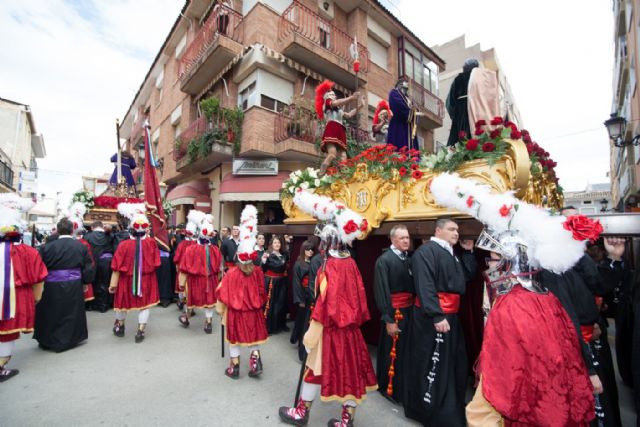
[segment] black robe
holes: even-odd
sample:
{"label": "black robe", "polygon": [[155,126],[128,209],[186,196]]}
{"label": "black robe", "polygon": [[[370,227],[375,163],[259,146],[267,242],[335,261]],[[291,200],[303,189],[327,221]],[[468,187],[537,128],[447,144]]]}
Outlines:
{"label": "black robe", "polygon": [[[301,340],[308,328],[310,311],[309,310],[314,301],[312,293],[307,282],[307,287],[303,286],[304,277],[308,279],[310,267],[309,263],[297,260],[294,266],[292,287],[293,295],[293,301],[296,306],[296,313],[294,326],[291,334],[290,341],[293,344],[298,344],[299,355],[300,361],[303,358],[305,350]],[[301,303],[304,307],[300,307]]]}
{"label": "black robe", "polygon": [[[386,324],[395,322],[395,310],[392,305],[392,294],[400,292],[414,294],[415,292],[411,268],[411,260],[408,255],[403,261],[393,250],[388,249],[376,260],[374,279],[374,294],[377,307],[381,314],[382,326],[377,351],[377,364],[376,368],[379,392],[386,396],[389,380],[388,374],[391,362],[390,352],[392,348],[393,338],[386,333]],[[390,397],[397,402],[402,402],[405,381],[404,376],[404,362],[403,358],[408,348],[408,326],[411,321],[413,306],[399,309],[403,318],[397,322],[401,332],[396,343],[396,359],[394,363],[393,392]]]}
{"label": "black robe", "polygon": [[449,146],[455,145],[459,140],[458,132],[464,131],[469,139],[471,135],[468,111],[468,86],[471,72],[466,73],[464,72],[457,75],[452,84],[446,100],[446,108],[451,120],[451,127],[447,144]]}
{"label": "black robe", "polygon": [[175,297],[174,288],[174,281],[172,281],[172,276],[171,272],[172,260],[170,252],[166,251],[166,248],[159,245],[158,246],[160,253],[161,266],[156,269],[156,273],[159,291],[159,296],[162,304],[165,306]]}
{"label": "black robe", "polygon": [[235,256],[237,251],[238,245],[234,239],[230,238],[223,239],[221,246],[221,252],[223,259],[224,263],[230,263],[235,262]]}
{"label": "black robe", "polygon": [[108,289],[111,276],[111,262],[114,250],[113,245],[113,237],[103,231],[92,231],[83,238],[90,244],[93,257],[96,262],[96,270],[95,279],[93,283],[93,287],[95,299],[92,303],[94,309],[101,311],[106,311],[110,305],[110,296]]}
{"label": "black robe", "polygon": [[[466,425],[464,402],[468,368],[463,334],[457,314],[446,314],[442,311],[437,292],[465,294],[466,282],[475,274],[476,266],[475,256],[470,252],[465,251],[459,260],[433,240],[421,245],[412,257],[412,268],[417,298],[421,307],[414,306],[408,333],[408,350],[405,356],[405,389],[403,401],[406,416],[421,422],[426,425],[446,427]],[[449,322],[450,331],[444,334],[437,333],[433,325],[445,319]],[[430,392],[430,403],[425,401],[425,395],[429,390],[428,374],[435,372],[434,379]],[[434,356],[438,357],[435,369],[433,365]]]}
{"label": "black robe", "polygon": [[[49,272],[49,277],[45,281],[42,299],[36,306],[36,312],[34,337],[42,347],[59,352],[72,348],[82,341],[88,338],[87,324],[84,301],[83,286],[94,281],[95,272],[88,249],[81,243],[70,238],[61,238],[40,247],[40,254]],[[56,270],[72,270],[79,270],[81,279],[52,282],[48,280]]]}
{"label": "black robe", "polygon": [[[287,277],[269,277],[270,273],[274,273],[279,276],[286,274],[287,268],[287,258],[282,254],[279,256],[272,252],[262,266],[265,276],[265,289],[269,298],[267,302],[269,307],[267,311],[266,321],[269,334],[277,333],[286,329],[287,300]],[[269,290],[271,287],[271,295],[269,296]]]}

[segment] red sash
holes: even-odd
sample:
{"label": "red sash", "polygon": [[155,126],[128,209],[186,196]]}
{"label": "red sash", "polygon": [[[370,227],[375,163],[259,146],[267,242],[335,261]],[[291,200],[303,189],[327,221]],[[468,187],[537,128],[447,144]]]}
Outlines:
{"label": "red sash", "polygon": [[392,306],[395,309],[401,309],[409,307],[414,304],[415,295],[409,292],[398,292],[391,294]]}
{"label": "red sash", "polygon": [[307,275],[305,276],[304,276],[301,282],[302,287],[304,288],[308,288],[309,282],[309,276]]}
{"label": "red sash", "polygon": [[[267,277],[274,278],[282,278],[287,276],[286,272],[280,273],[275,272],[268,270],[265,272],[265,276]],[[308,279],[307,280],[308,282]]]}
{"label": "red sash", "polygon": [[603,297],[597,296],[595,298],[595,302],[597,306],[598,310],[600,310],[602,306],[603,302]]}
{"label": "red sash", "polygon": [[584,341],[588,344],[592,339],[593,337],[594,327],[593,325],[581,325],[580,327],[582,336]]}
{"label": "red sash", "polygon": [[[454,314],[458,312],[460,303],[460,295],[452,293],[439,292],[437,293],[439,300],[440,306],[444,314]],[[421,307],[419,298],[416,298],[414,305],[417,307]]]}

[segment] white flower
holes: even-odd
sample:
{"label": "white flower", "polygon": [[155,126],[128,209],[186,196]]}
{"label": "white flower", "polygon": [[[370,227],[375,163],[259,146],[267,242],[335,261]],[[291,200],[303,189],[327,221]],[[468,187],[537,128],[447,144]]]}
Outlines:
{"label": "white flower", "polygon": [[292,186],[289,187],[288,190],[291,194],[294,194],[295,190],[296,187],[292,185]]}
{"label": "white flower", "polygon": [[319,177],[318,176],[317,171],[311,168],[308,168],[309,174],[310,177],[315,179]]}
{"label": "white flower", "polygon": [[294,176],[297,177],[301,177],[302,175],[302,171],[298,170],[297,170],[293,172]]}
{"label": "white flower", "polygon": [[309,187],[309,183],[307,182],[302,182],[299,187],[303,189],[304,190],[308,189]]}
{"label": "white flower", "polygon": [[283,182],[281,188],[283,189],[287,188],[287,182],[285,182],[287,181]]}
{"label": "white flower", "polygon": [[321,184],[321,180],[316,178],[314,182],[315,187],[319,187]]}
{"label": "white flower", "polygon": [[291,172],[289,176],[289,177],[291,180],[295,179],[295,172]]}

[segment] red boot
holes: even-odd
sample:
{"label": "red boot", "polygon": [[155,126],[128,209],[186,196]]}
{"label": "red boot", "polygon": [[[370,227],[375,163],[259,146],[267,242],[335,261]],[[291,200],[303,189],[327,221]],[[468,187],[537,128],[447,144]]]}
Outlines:
{"label": "red boot", "polygon": [[250,354],[249,365],[250,370],[248,374],[251,377],[258,377],[263,371],[263,366],[260,354],[258,350],[255,350]]}
{"label": "red boot", "polygon": [[341,420],[333,419],[333,418],[327,423],[328,427],[353,427],[354,425],[355,407],[350,406],[346,405],[343,405],[342,409]]}
{"label": "red boot", "polygon": [[312,402],[299,399],[298,403],[296,407],[279,407],[279,415],[282,421],[287,424],[298,426],[305,426],[308,424],[310,409]]}

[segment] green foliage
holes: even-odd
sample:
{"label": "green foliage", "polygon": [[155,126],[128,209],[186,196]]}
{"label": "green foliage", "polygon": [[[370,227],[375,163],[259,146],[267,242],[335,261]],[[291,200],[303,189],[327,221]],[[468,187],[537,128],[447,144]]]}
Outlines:
{"label": "green foliage", "polygon": [[[239,153],[244,112],[237,107],[231,108],[220,108],[219,101],[215,98],[209,98],[201,102],[201,108],[211,127],[203,134],[189,141],[187,147],[187,153],[190,163],[206,157],[210,154],[213,144],[232,144],[234,149],[235,154]],[[179,144],[187,143],[179,138],[176,142],[176,149],[179,149]]]}
{"label": "green foliage", "polygon": [[207,119],[210,122],[214,116],[217,116],[220,111],[221,107],[220,100],[216,97],[210,97],[200,102],[200,107],[203,114]]}

